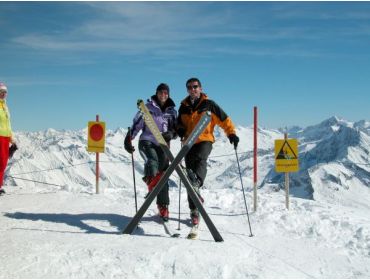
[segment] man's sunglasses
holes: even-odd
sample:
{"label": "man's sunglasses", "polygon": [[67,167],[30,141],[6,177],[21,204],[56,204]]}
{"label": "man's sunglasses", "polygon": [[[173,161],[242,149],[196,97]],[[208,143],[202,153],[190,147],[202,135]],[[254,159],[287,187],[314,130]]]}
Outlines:
{"label": "man's sunglasses", "polygon": [[198,85],[192,85],[194,86],[188,85],[187,88],[189,90],[194,89],[196,89],[200,86]]}

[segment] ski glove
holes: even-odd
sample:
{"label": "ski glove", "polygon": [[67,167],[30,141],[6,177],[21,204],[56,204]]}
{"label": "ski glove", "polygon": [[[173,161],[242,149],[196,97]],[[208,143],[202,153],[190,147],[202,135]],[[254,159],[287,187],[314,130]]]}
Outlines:
{"label": "ski glove", "polygon": [[162,135],[164,139],[166,142],[170,142],[170,141],[173,137],[174,136],[172,132],[170,131],[166,131],[168,132],[163,132]]}
{"label": "ski glove", "polygon": [[236,149],[238,145],[239,141],[239,137],[237,135],[233,134],[232,134],[228,136],[230,143],[234,145],[234,149]]}
{"label": "ski glove", "polygon": [[131,140],[132,140],[129,134],[127,134],[124,141],[124,147],[127,152],[131,154],[135,151],[135,149],[132,145]]}
{"label": "ski glove", "polygon": [[18,148],[16,144],[14,142],[9,148],[9,158],[13,158],[12,157],[14,153]]}

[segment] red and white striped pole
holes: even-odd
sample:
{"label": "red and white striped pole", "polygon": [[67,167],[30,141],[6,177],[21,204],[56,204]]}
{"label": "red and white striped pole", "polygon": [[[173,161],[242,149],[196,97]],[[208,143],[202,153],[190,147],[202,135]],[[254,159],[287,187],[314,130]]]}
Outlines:
{"label": "red and white striped pole", "polygon": [[254,174],[253,179],[254,185],[253,189],[254,199],[254,210],[256,213],[257,207],[257,108],[255,105],[254,110],[254,162]]}
{"label": "red and white striped pole", "polygon": [[[99,152],[96,152],[96,194],[99,194]],[[96,122],[99,122],[99,115],[96,115]]]}

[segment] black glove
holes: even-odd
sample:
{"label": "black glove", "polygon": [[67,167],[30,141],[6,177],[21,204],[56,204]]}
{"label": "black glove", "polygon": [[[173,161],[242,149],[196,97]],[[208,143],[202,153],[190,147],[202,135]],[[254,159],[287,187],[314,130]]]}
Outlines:
{"label": "black glove", "polygon": [[171,131],[166,131],[168,132],[163,132],[162,135],[165,141],[168,142],[172,139],[174,135],[173,134]]}
{"label": "black glove", "polygon": [[186,131],[187,130],[183,127],[179,127],[176,132],[177,132],[177,133],[180,138],[184,138]]}
{"label": "black glove", "polygon": [[14,142],[9,148],[9,158],[13,158],[12,157],[14,153],[18,148],[16,144]]}
{"label": "black glove", "polygon": [[233,134],[232,134],[228,136],[230,143],[234,145],[234,149],[236,149],[238,145],[239,141],[239,137],[237,135]]}
{"label": "black glove", "polygon": [[130,137],[129,133],[128,133],[125,138],[124,143],[124,147],[127,152],[131,154],[135,151],[135,149],[132,145],[131,141],[131,137]]}

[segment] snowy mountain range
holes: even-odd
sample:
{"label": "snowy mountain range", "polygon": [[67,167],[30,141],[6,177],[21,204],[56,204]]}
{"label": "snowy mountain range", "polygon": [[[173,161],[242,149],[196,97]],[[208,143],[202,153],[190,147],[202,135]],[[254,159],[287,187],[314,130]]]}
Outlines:
{"label": "snowy mountain range", "polygon": [[[289,138],[298,138],[300,171],[290,174],[290,209],[285,208],[284,175],[274,171],[274,139],[283,139],[285,130],[258,128],[258,206],[256,211],[252,210],[253,198],[253,127],[237,127],[237,133],[240,138],[237,154],[239,158],[253,238],[250,234],[235,152],[221,129],[215,130],[216,142],[208,162],[208,172],[202,195],[205,199],[204,207],[225,241],[215,243],[205,223],[201,221],[198,240],[185,239],[191,227],[185,187],[180,188],[179,179],[175,172],[170,178],[170,227],[181,235],[178,239],[170,237],[159,221],[155,202],[150,206],[132,235],[120,234],[135,214],[134,189],[131,156],[124,150],[123,143],[127,130],[120,128],[106,132],[106,152],[100,155],[100,194],[95,194],[95,155],[86,151],[87,129],[76,131],[58,131],[51,129],[39,132],[15,132],[19,149],[9,163],[4,186],[7,194],[0,197],[0,278],[219,278],[370,278],[370,121],[350,122],[333,117],[316,125],[304,128],[294,127],[287,129]],[[143,172],[143,161],[136,150],[134,157],[138,208],[143,204],[147,190],[141,179]],[[180,148],[179,140],[171,142],[171,151],[175,156]],[[137,138],[133,142],[137,148]]]}
{"label": "snowy mountain range", "polygon": [[[299,145],[299,156],[300,172],[292,173],[290,182],[291,194],[297,197],[310,199],[332,201],[334,196],[346,204],[346,196],[353,192],[359,192],[370,185],[370,121],[361,121],[353,123],[333,117],[316,125],[305,128],[295,127],[288,129],[288,137],[298,139]],[[58,131],[49,129],[43,132],[27,133],[20,132],[15,133],[20,149],[9,163],[6,181],[6,185],[20,185],[26,187],[58,186],[62,189],[72,189],[76,191],[89,192],[94,191],[95,181],[95,154],[86,152],[87,130],[73,131]],[[123,140],[127,131],[119,127],[114,131],[108,130],[106,134],[106,152],[100,156],[101,166],[101,187],[117,189],[133,186],[132,175],[127,175],[131,169],[131,156],[123,149]],[[259,128],[258,133],[258,188],[267,188],[273,190],[284,188],[284,173],[275,173],[274,162],[274,139],[282,139],[285,131]],[[216,142],[209,160],[208,174],[206,184],[214,179],[225,184],[230,181],[239,180],[234,150],[231,145],[227,145],[228,141],[222,130],[218,129],[216,133]],[[244,182],[250,190],[252,186],[253,158],[253,127],[238,127],[237,132],[241,140],[238,150]],[[135,166],[139,179],[143,173],[143,162],[136,151],[135,156]],[[172,150],[175,155],[179,149],[179,141],[174,140],[172,144]],[[173,184],[178,181],[177,174],[171,177]]]}

